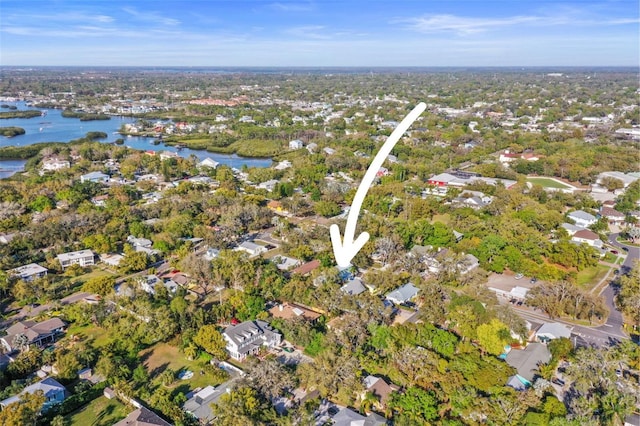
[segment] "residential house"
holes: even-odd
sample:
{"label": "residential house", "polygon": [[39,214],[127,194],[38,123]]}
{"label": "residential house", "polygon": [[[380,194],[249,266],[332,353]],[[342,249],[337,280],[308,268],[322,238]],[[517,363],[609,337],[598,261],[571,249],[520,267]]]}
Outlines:
{"label": "residential house", "polygon": [[570,338],[571,332],[569,328],[562,324],[558,323],[544,323],[536,330],[535,335],[536,339],[541,342],[547,342],[551,340],[563,337]]}
{"label": "residential house", "polygon": [[296,268],[291,271],[292,274],[307,275],[311,273],[314,270],[320,267],[321,265],[320,261],[316,259],[308,262]]}
{"label": "residential house", "polygon": [[159,155],[160,160],[162,161],[170,159],[176,159],[180,158],[179,154],[175,153],[177,152],[166,151],[162,151]]}
{"label": "residential house", "polygon": [[178,285],[175,281],[171,280],[164,281],[160,279],[156,274],[150,274],[152,275],[141,276],[136,279],[142,290],[150,294],[155,295],[156,291],[156,287],[161,284],[165,286],[169,292],[169,294],[173,294],[177,291]]}
{"label": "residential house", "polygon": [[236,247],[235,250],[239,251],[243,251],[247,252],[251,256],[257,256],[268,251],[266,247],[262,246],[250,241],[245,241]]}
{"label": "residential house", "polygon": [[215,416],[212,411],[211,405],[218,402],[219,398],[230,391],[233,385],[233,384],[230,380],[215,387],[210,385],[202,389],[196,390],[187,394],[186,396],[187,400],[184,404],[182,409],[198,419],[200,423],[205,425],[212,424],[215,419]]}
{"label": "residential house", "polygon": [[206,251],[203,256],[206,260],[211,261],[219,256],[220,252],[220,250],[215,248],[209,247]]}
{"label": "residential house", "polygon": [[601,241],[599,236],[594,232],[587,229],[583,229],[576,232],[572,237],[572,241],[580,244],[585,243],[592,247],[596,247],[600,248],[603,246],[603,242]]}
{"label": "residential house", "polygon": [[61,169],[70,168],[71,164],[69,160],[63,159],[59,157],[49,157],[42,160],[41,169],[43,172],[48,171],[56,171]]}
{"label": "residential house", "polygon": [[308,151],[308,152],[312,154],[316,152],[318,148],[318,145],[315,143],[309,143],[306,148]]}
{"label": "residential house", "polygon": [[367,416],[362,415],[350,409],[345,407],[333,416],[333,426],[380,426],[388,424],[385,418],[375,413],[371,413]]}
{"label": "residential house", "polygon": [[572,224],[567,223],[563,223],[559,226],[566,230],[570,237],[571,236],[572,236],[577,232],[584,229],[585,228]]}
{"label": "residential house", "polygon": [[103,195],[96,196],[92,198],[91,199],[91,203],[98,207],[104,207],[106,206],[106,202],[109,198],[109,194],[105,194]]}
{"label": "residential house", "polygon": [[120,254],[101,254],[100,257],[100,261],[110,266],[114,267],[118,267],[124,256]]}
{"label": "residential house", "polygon": [[344,293],[348,295],[357,295],[363,293],[366,289],[362,282],[360,278],[353,278],[345,283],[340,289]]}
{"label": "residential house", "polygon": [[213,169],[217,168],[220,163],[210,158],[205,158],[205,159],[201,161],[197,164],[197,168],[199,169],[206,168],[213,168]]}
{"label": "residential house", "polygon": [[324,153],[328,155],[332,155],[335,154],[336,150],[332,148],[328,147],[325,147],[323,150]]}
{"label": "residential house", "polygon": [[153,244],[151,240],[144,238],[139,238],[129,235],[127,238],[127,242],[132,245],[132,246],[136,252],[143,252],[150,256],[158,255],[156,254],[160,253],[156,250],[151,248]]}
{"label": "residential house", "polygon": [[275,263],[278,269],[286,271],[298,266],[301,263],[300,260],[292,258],[286,256],[278,255],[270,260]]}
{"label": "residential house", "polygon": [[607,171],[599,174],[597,178],[596,183],[601,185],[603,183],[603,179],[608,178],[613,178],[618,180],[622,182],[624,188],[626,188],[632,183],[637,180],[638,180],[638,176],[636,174],[628,173],[627,174],[617,171]]}
{"label": "residential house", "polygon": [[321,314],[311,310],[299,305],[291,303],[282,303],[284,304],[279,304],[269,309],[269,313],[275,318],[287,319],[298,318],[302,318],[308,321],[313,322],[317,321]]}
{"label": "residential house", "polygon": [[12,352],[21,348],[16,340],[16,337],[22,335],[26,336],[25,346],[31,346],[42,347],[54,342],[57,336],[63,332],[65,324],[60,318],[56,317],[37,323],[33,321],[20,321],[9,327],[6,331],[6,335],[0,338],[0,342],[7,352]]}
{"label": "residential house", "polygon": [[81,176],[80,179],[82,183],[86,182],[105,183],[109,181],[109,175],[96,171],[97,172],[92,172]]}
{"label": "residential house", "polygon": [[166,421],[152,411],[143,406],[138,403],[139,406],[141,406],[129,414],[126,418],[119,421],[112,426],[172,426],[172,424]]}
{"label": "residential house", "polygon": [[549,362],[551,358],[551,355],[546,345],[539,343],[531,343],[523,350],[517,349],[513,349],[508,352],[505,359],[508,364],[517,370],[517,378],[526,386],[531,385],[538,370],[538,366]]}
{"label": "residential house", "polygon": [[474,256],[475,255],[469,254],[463,254],[463,257],[456,264],[456,269],[460,274],[464,275],[470,272],[479,267],[479,259]]}
{"label": "residential house", "polygon": [[294,150],[300,149],[304,147],[304,142],[301,140],[297,139],[289,142],[289,149]]}
{"label": "residential house", "polygon": [[47,276],[48,269],[34,263],[29,264],[25,265],[7,271],[7,275],[29,282],[35,279],[40,278]]}
{"label": "residential house", "polygon": [[57,258],[61,265],[63,269],[65,269],[73,264],[77,264],[83,267],[95,265],[95,261],[94,260],[95,256],[92,250],[85,249],[78,251],[65,253],[57,255]]}
{"label": "residential house", "polygon": [[464,191],[459,196],[455,198],[451,201],[452,205],[462,207],[469,207],[475,210],[477,210],[487,206],[493,201],[493,197],[485,195],[484,193],[477,191]]}
{"label": "residential house", "polygon": [[275,330],[265,321],[257,320],[254,321],[246,321],[236,325],[232,325],[227,327],[222,334],[227,342],[226,348],[232,358],[239,361],[243,360],[249,355],[257,354],[261,346],[274,347],[280,345],[283,336]]}
{"label": "residential house", "polygon": [[272,179],[261,183],[257,185],[257,188],[262,189],[264,189],[272,193],[275,188],[275,187],[279,182],[278,180]]}
{"label": "residential house", "polygon": [[567,216],[570,219],[574,221],[576,225],[585,228],[594,224],[597,222],[597,218],[589,213],[580,210],[569,213]]}
{"label": "residential house", "polygon": [[19,402],[22,396],[26,394],[33,394],[38,391],[42,392],[45,398],[45,401],[42,408],[42,412],[45,412],[53,406],[53,405],[61,403],[65,400],[67,392],[65,387],[53,378],[47,378],[24,388],[19,394],[15,395],[1,401],[0,402],[0,407],[5,408],[12,403]]}
{"label": "residential house", "polygon": [[292,167],[292,163],[288,160],[285,160],[281,161],[275,166],[274,167],[275,170],[279,170],[279,171],[288,169],[288,168]]}
{"label": "residential house", "polygon": [[626,218],[624,214],[610,207],[604,206],[600,208],[599,215],[602,217],[606,218],[610,225],[622,225],[625,221]]}
{"label": "residential house", "polygon": [[[397,391],[401,388],[394,384],[388,384],[383,378],[370,375],[363,380],[365,391],[374,395],[378,399],[377,408],[380,410],[384,410],[392,392]],[[361,398],[364,399],[365,395],[364,393]]]}
{"label": "residential house", "polygon": [[387,294],[385,298],[395,304],[403,304],[408,302],[417,296],[419,289],[411,283],[408,283]]}

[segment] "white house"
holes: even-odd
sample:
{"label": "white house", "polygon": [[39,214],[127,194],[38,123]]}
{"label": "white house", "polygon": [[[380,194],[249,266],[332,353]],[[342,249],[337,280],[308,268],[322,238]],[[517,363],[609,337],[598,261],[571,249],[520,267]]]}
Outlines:
{"label": "white house", "polygon": [[590,246],[595,247],[602,247],[603,243],[600,238],[597,234],[587,229],[583,229],[576,232],[572,237],[572,241],[580,244],[584,243]]}
{"label": "white house", "polygon": [[294,150],[300,149],[304,147],[304,142],[301,140],[297,139],[289,142],[289,149]]}
{"label": "white house", "polygon": [[81,251],[70,252],[57,255],[57,258],[61,265],[63,269],[65,269],[70,266],[74,264],[78,264],[82,267],[94,265],[95,263],[94,258],[95,256],[92,250],[79,250]]}
{"label": "white house", "polygon": [[197,164],[197,168],[201,169],[204,168],[217,168],[219,164],[220,163],[210,158],[205,158],[205,159],[201,161]]}
{"label": "white house", "polygon": [[13,276],[23,280],[24,281],[29,281],[46,276],[48,271],[48,269],[34,263],[24,265],[14,269],[8,270],[7,272],[9,276]]}
{"label": "white house", "polygon": [[260,183],[257,187],[261,189],[265,189],[270,192],[272,192],[275,188],[275,187],[279,182],[278,180],[272,179],[267,181]]}
{"label": "white house", "polygon": [[275,330],[265,321],[257,320],[253,321],[248,321],[227,327],[222,334],[227,343],[226,348],[232,358],[238,360],[242,360],[249,355],[256,354],[259,350],[261,346],[275,347],[281,344],[282,335]]}
{"label": "white house", "polygon": [[574,221],[576,225],[585,228],[596,223],[598,218],[582,210],[578,210],[570,213],[566,216],[570,219]]}
{"label": "white house", "polygon": [[70,161],[57,157],[47,157],[49,158],[43,159],[41,169],[43,171],[54,171],[71,167]]}
{"label": "white house", "polygon": [[266,247],[257,244],[249,241],[245,241],[236,247],[235,250],[247,252],[250,256],[257,256],[263,253],[266,253],[267,251]]}
{"label": "white house", "polygon": [[97,172],[92,172],[81,176],[80,179],[82,183],[87,182],[105,183],[109,181],[109,175],[99,172],[95,171]]}

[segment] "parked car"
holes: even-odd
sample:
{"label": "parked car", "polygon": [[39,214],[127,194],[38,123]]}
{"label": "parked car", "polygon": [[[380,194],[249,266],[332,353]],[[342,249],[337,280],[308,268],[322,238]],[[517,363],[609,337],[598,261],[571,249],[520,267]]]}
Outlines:
{"label": "parked car", "polygon": [[615,255],[617,255],[620,253],[616,250],[610,250],[610,254],[611,253]]}
{"label": "parked car", "polygon": [[525,276],[521,273],[518,273],[513,277],[517,280],[521,279]]}
{"label": "parked car", "polygon": [[294,349],[290,347],[285,347],[282,349],[286,352],[290,353],[294,352]]}

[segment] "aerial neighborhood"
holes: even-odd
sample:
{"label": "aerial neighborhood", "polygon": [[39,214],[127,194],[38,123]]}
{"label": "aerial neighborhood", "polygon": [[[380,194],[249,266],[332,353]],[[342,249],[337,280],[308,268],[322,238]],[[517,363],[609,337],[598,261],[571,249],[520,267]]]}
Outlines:
{"label": "aerial neighborhood", "polygon": [[[0,424],[230,425],[617,424],[635,421],[639,405],[640,196],[638,80],[634,72],[589,70],[509,72],[252,73],[165,73],[158,71],[60,69],[25,74],[0,68],[0,116],[34,110],[48,112],[31,120],[124,120],[116,135],[93,131],[79,139],[20,145],[21,134],[0,147],[0,172],[5,159],[23,159],[23,168],[0,180]],[[358,186],[383,142],[418,101],[428,107],[403,136],[378,170],[360,211],[351,208]],[[329,232],[330,225],[343,226],[355,214],[358,229],[371,237],[345,268],[337,265]]]}

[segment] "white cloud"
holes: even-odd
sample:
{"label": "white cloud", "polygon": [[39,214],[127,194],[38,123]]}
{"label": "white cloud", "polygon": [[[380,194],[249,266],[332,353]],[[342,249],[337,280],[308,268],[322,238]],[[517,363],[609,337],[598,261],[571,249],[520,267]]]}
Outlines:
{"label": "white cloud", "polygon": [[148,11],[140,12],[133,8],[129,7],[122,8],[122,10],[135,18],[140,21],[147,22],[156,23],[160,25],[167,25],[172,26],[179,25],[180,21],[176,19],[162,16],[155,12]]}

